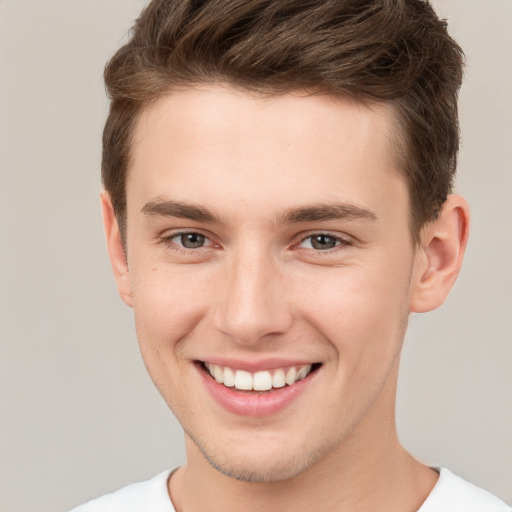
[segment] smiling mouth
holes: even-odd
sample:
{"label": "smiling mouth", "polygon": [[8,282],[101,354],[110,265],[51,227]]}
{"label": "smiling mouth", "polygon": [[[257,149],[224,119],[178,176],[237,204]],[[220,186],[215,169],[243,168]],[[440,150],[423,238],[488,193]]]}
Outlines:
{"label": "smiling mouth", "polygon": [[266,392],[292,386],[297,382],[304,379],[317,370],[321,365],[321,363],[308,364],[253,372],[237,369],[206,362],[200,362],[200,364],[207,373],[218,383],[226,387],[237,391],[250,392]]}

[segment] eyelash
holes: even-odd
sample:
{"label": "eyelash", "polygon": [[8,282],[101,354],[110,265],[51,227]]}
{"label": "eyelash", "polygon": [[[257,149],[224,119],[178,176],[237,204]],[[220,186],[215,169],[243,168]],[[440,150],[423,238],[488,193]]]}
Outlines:
{"label": "eyelash", "polygon": [[309,240],[311,245],[313,245],[312,240],[315,238],[320,238],[322,237],[330,239],[336,243],[332,248],[322,249],[316,249],[313,247],[306,249],[316,254],[328,254],[332,252],[337,251],[353,244],[353,242],[347,238],[327,232],[314,232],[302,237],[298,243],[293,245],[294,249],[300,248],[300,245]]}
{"label": "eyelash", "polygon": [[[208,235],[196,230],[184,231],[177,232],[164,236],[160,237],[160,242],[168,248],[177,252],[189,254],[196,253],[202,249],[215,247],[215,243],[210,239]],[[335,245],[331,248],[325,249],[305,248],[307,251],[316,255],[321,254],[329,254],[354,244],[351,240],[328,232],[309,232],[306,236],[302,235],[299,241],[292,245],[292,250],[298,250],[302,244],[309,240],[311,245],[314,245],[311,241],[315,238],[325,237],[334,241]],[[194,248],[186,248],[173,240],[187,235],[197,235],[204,238],[205,241],[209,241],[209,244]]]}
{"label": "eyelash", "polygon": [[[208,235],[196,230],[191,230],[189,231],[182,231],[174,233],[164,236],[160,237],[160,242],[168,248],[177,252],[185,253],[187,254],[194,253],[201,249],[213,247],[215,244],[211,240]],[[182,237],[188,235],[198,235],[204,238],[205,241],[209,241],[211,243],[208,245],[195,248],[189,248],[185,247],[174,241],[177,237],[178,238]]]}

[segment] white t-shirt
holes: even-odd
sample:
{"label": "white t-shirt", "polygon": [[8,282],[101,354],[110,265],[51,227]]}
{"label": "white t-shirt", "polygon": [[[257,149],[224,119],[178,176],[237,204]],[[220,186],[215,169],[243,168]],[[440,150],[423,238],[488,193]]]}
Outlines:
{"label": "white t-shirt", "polygon": [[[440,476],[431,493],[417,512],[512,512],[512,509],[497,497],[455,475],[445,468],[438,468]],[[175,512],[174,508],[168,494],[167,481],[172,471],[164,471],[150,480],[129,485],[117,491],[93,500],[74,509],[69,512]]]}

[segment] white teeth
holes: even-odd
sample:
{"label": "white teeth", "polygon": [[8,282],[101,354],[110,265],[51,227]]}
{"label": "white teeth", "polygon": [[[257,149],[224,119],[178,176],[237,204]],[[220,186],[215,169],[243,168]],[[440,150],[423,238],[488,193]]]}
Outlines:
{"label": "white teeth", "polygon": [[234,371],[227,367],[224,368],[224,373],[223,378],[224,376],[223,384],[228,387],[234,387],[235,385],[235,376]]}
{"label": "white teeth", "polygon": [[304,365],[298,368],[294,367],[290,367],[287,371],[281,368],[269,371],[258,371],[253,374],[243,370],[235,370],[231,368],[205,362],[204,364],[211,375],[218,383],[241,390],[267,391],[273,388],[281,388],[287,385],[292,385],[296,382],[304,378],[311,372],[312,366],[311,364]]}
{"label": "white teeth", "polygon": [[286,374],[285,379],[286,384],[291,385],[297,381],[297,370],[293,367],[291,368],[290,368]]}
{"label": "white teeth", "polygon": [[268,390],[272,388],[272,377],[269,371],[259,371],[254,374],[253,379],[253,389],[259,391],[264,391]]}
{"label": "white teeth", "polygon": [[307,376],[307,375],[311,370],[311,365],[306,365],[302,367],[301,367],[298,372],[297,375],[297,380],[301,380]]}
{"label": "white teeth", "polygon": [[253,390],[252,381],[252,376],[249,372],[241,370],[237,370],[235,374],[235,387],[240,390]]}
{"label": "white teeth", "polygon": [[281,369],[277,369],[274,373],[272,377],[272,387],[276,388],[280,388],[285,386],[286,382],[285,381],[285,375],[283,370]]}
{"label": "white teeth", "polygon": [[213,367],[214,372],[213,376],[218,383],[223,383],[223,373],[224,373],[221,367],[214,365],[214,369]]}

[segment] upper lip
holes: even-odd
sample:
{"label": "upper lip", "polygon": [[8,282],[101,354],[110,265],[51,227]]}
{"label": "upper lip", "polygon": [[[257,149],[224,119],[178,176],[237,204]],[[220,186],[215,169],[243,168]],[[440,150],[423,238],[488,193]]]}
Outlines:
{"label": "upper lip", "polygon": [[275,358],[268,358],[256,360],[251,360],[235,358],[211,357],[199,360],[202,361],[200,362],[214,364],[223,367],[228,367],[232,369],[243,370],[253,373],[259,371],[269,370],[292,367],[292,366],[299,367],[305,365],[318,363],[319,361],[301,359]]}

